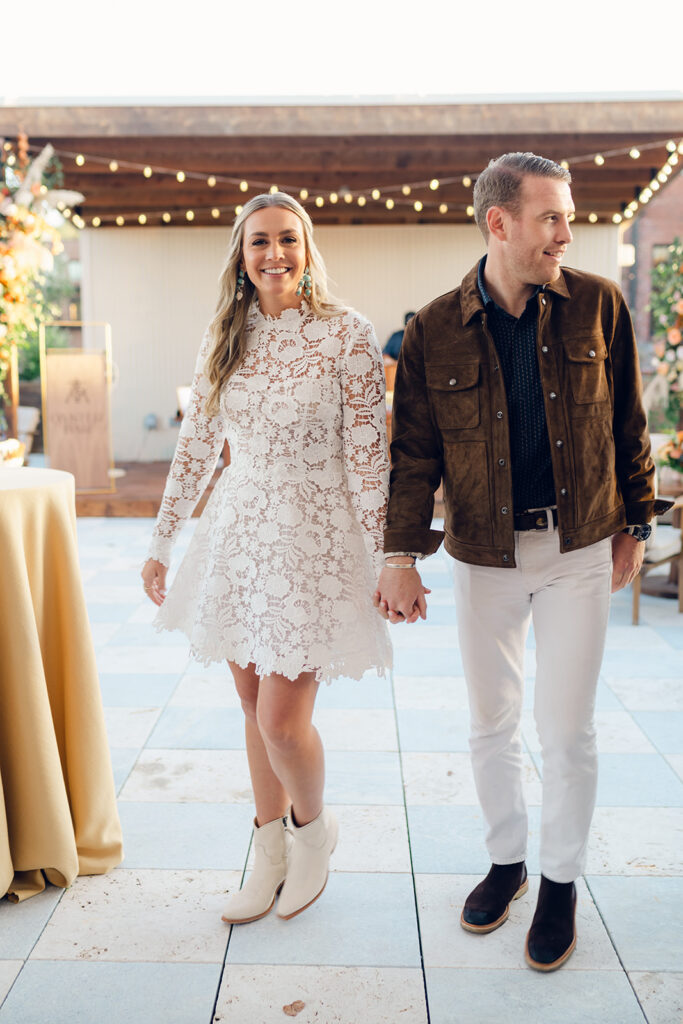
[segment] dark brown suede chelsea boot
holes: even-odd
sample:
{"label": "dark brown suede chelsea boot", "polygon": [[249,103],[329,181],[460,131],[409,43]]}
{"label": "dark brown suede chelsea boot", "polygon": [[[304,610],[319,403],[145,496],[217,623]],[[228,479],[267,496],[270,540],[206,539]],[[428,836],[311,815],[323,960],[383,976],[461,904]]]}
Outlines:
{"label": "dark brown suede chelsea boot", "polygon": [[486,878],[470,893],[465,902],[461,916],[460,923],[464,929],[476,933],[485,933],[493,931],[504,923],[509,914],[510,903],[524,894],[528,888],[527,874],[525,861],[503,865],[493,864]]}
{"label": "dark brown suede chelsea boot", "polygon": [[574,882],[566,883],[556,883],[541,875],[541,880],[536,910],[526,941],[525,958],[529,966],[537,970],[545,972],[553,971],[563,965],[576,947],[576,929],[575,925],[576,905],[576,888]]}

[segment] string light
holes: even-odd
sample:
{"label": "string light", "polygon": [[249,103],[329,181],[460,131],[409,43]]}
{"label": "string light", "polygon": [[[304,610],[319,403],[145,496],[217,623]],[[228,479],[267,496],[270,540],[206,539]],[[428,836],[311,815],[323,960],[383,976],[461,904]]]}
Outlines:
{"label": "string light", "polygon": [[678,164],[679,158],[677,152],[672,152],[667,161],[669,165],[674,166]]}
{"label": "string light", "polygon": [[622,216],[626,219],[631,219],[633,216],[633,211],[629,208],[627,207],[624,211]]}
{"label": "string light", "polygon": [[172,218],[171,219],[171,214],[168,212],[164,212],[162,215],[162,221],[165,223],[170,223]]}
{"label": "string light", "polygon": [[118,226],[122,226],[125,224],[125,220],[123,216],[120,215],[116,217],[116,223]]}
{"label": "string light", "polygon": [[567,160],[563,160],[560,162],[560,166],[565,170],[569,170],[570,165],[568,161]]}
{"label": "string light", "polygon": [[615,213],[612,217],[612,219],[613,223],[618,224],[622,222],[622,215],[619,213]]}
{"label": "string light", "polygon": [[448,207],[446,203],[441,203],[439,207],[439,213],[443,215],[444,214],[448,212]]}
{"label": "string light", "polygon": [[336,204],[338,201],[339,195],[335,192],[331,192],[329,196],[329,200],[331,204]]}
{"label": "string light", "polygon": [[413,205],[416,212],[421,212],[423,209],[423,204],[420,200],[416,200]]}
{"label": "string light", "polygon": [[605,157],[599,153],[594,156],[594,163],[599,166],[604,165],[605,161]]}
{"label": "string light", "polygon": [[379,200],[381,196],[381,192],[378,188],[374,188],[371,193],[373,200]]}
{"label": "string light", "polygon": [[675,141],[671,140],[668,140],[666,144],[666,148],[669,153],[674,153],[677,147]]}
{"label": "string light", "polygon": [[142,225],[146,224],[147,222],[147,218],[145,214],[141,213],[138,217],[138,222]]}
{"label": "string light", "polygon": [[235,213],[238,217],[242,212],[243,210],[243,206],[239,204],[235,206]]}
{"label": "string light", "polygon": [[94,228],[98,228],[101,224],[101,220],[99,216],[95,216],[92,220],[92,225]]}
{"label": "string light", "polygon": [[307,189],[304,188],[300,190],[299,195],[300,199],[303,201],[307,200],[309,196],[309,193]]}
{"label": "string light", "polygon": [[144,177],[148,179],[152,176],[153,172],[152,167],[148,165],[144,167],[143,173]]}
{"label": "string light", "polygon": [[176,179],[179,183],[183,183],[186,179],[185,171],[184,173],[181,169],[181,171],[176,172]]}
{"label": "string light", "polygon": [[270,194],[274,194],[278,192],[279,190],[278,186],[274,184],[272,185],[271,185],[269,190]]}
{"label": "string light", "polygon": [[249,186],[247,180],[243,180],[239,183],[239,187],[240,191],[245,192],[248,190]]}
{"label": "string light", "polygon": [[393,209],[395,205],[393,198],[387,198],[385,202],[385,207],[389,210]]}
{"label": "string light", "polygon": [[411,193],[411,187],[408,185],[403,185],[401,190],[403,195],[407,198]]}
{"label": "string light", "polygon": [[429,183],[429,188],[433,191],[437,190],[439,187],[439,180],[435,178],[433,178]]}
{"label": "string light", "polygon": [[211,215],[214,219],[218,219],[220,216],[221,211],[217,208],[213,208],[211,211]]}
{"label": "string light", "polygon": [[111,160],[109,164],[109,168],[112,173],[114,173],[118,170],[119,166],[118,162],[115,160]]}
{"label": "string light", "polygon": [[366,197],[363,195],[359,195],[357,201],[358,206],[363,207],[366,205]]}
{"label": "string light", "polygon": [[82,167],[85,163],[85,158],[82,154],[78,154],[75,159],[75,163],[80,167]]}
{"label": "string light", "polygon": [[315,205],[319,208],[321,208],[324,204],[324,198],[320,195],[316,197],[315,201]]}
{"label": "string light", "polygon": [[657,180],[662,184],[664,184],[667,180],[668,176],[664,171],[660,171],[657,176]]}
{"label": "string light", "polygon": [[187,210],[185,215],[187,220],[190,222],[194,221],[195,216],[194,211],[190,209],[191,210]]}
{"label": "string light", "polygon": [[636,147],[632,147],[629,152],[629,156],[636,161],[640,156],[640,150]]}
{"label": "string light", "polygon": [[474,208],[472,205],[468,205],[466,209],[467,216],[472,217],[474,216]]}
{"label": "string light", "polygon": [[570,223],[575,221],[576,217],[576,216],[575,212],[573,212],[569,215],[568,220]]}
{"label": "string light", "polygon": [[462,178],[462,185],[466,188],[470,188],[472,184],[472,180],[470,176],[467,175]]}
{"label": "string light", "polygon": [[649,188],[654,192],[658,191],[661,187],[660,183],[656,177],[649,183]]}
{"label": "string light", "polygon": [[348,204],[352,203],[353,201],[353,196],[351,192],[346,192],[344,196],[344,202]]}
{"label": "string light", "polygon": [[598,216],[595,212],[591,212],[588,216],[588,221],[591,223],[596,223],[598,220]]}
{"label": "string light", "polygon": [[71,209],[67,207],[65,207],[62,211],[63,216],[66,218],[70,218],[72,213]]}
{"label": "string light", "polygon": [[208,177],[207,182],[208,187],[213,188],[217,185],[217,181],[216,177],[212,175]]}

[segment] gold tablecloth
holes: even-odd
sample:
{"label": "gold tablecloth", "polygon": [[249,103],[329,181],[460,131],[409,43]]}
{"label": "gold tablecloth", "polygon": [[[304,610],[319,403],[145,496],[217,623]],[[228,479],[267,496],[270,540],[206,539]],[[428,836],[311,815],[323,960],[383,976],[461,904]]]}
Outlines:
{"label": "gold tablecloth", "polygon": [[93,645],[84,599],[77,556],[74,477],[69,473],[53,470],[0,468],[0,893],[18,901],[45,889],[45,879],[56,886],[69,886],[78,874],[104,874],[123,859],[122,840]]}

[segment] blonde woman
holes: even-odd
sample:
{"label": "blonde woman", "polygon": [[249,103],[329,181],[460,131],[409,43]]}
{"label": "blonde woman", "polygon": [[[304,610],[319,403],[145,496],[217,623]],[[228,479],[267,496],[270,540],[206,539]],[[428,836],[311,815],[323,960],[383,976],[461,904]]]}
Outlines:
{"label": "blonde woman", "polygon": [[[279,891],[277,915],[290,919],[314,902],[324,889],[337,836],[337,820],[323,804],[324,752],[311,718],[319,683],[342,675],[358,679],[370,668],[383,675],[392,658],[386,625],[374,612],[371,597],[383,558],[381,552],[388,479],[383,366],[372,324],[328,295],[324,264],[314,242],[310,217],[295,199],[280,192],[252,197],[235,221],[215,315],[201,346],[189,403],[142,576],[146,593],[160,608],[155,621],[158,628],[181,629],[189,638],[193,654],[206,663],[227,659],[245,715],[246,747],[255,801],[254,868],[244,887],[230,898],[222,919],[230,924],[259,920],[272,909]],[[212,475],[226,437],[230,446],[231,464],[220,476],[168,594],[164,586],[173,542]]]}

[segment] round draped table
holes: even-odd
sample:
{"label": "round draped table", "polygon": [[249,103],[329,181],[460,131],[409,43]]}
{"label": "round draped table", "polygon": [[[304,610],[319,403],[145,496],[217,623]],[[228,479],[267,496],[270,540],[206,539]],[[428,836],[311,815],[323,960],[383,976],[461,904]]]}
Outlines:
{"label": "round draped table", "polygon": [[46,881],[65,888],[80,874],[103,874],[122,861],[122,840],[93,646],[83,593],[77,554],[74,477],[69,473],[53,470],[0,468],[0,801],[0,893],[17,902],[43,890]]}

